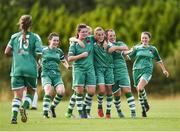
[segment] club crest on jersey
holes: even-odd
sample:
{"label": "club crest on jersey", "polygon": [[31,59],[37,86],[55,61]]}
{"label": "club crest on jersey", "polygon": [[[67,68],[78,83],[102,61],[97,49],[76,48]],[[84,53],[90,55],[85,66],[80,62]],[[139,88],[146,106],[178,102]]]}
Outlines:
{"label": "club crest on jersey", "polygon": [[153,54],[153,50],[151,48],[149,51],[150,54]]}
{"label": "club crest on jersey", "polygon": [[19,49],[18,52],[19,56],[20,55],[30,54],[28,52],[23,49]]}
{"label": "club crest on jersey", "polygon": [[88,38],[86,41],[87,44],[90,44],[91,42]]}

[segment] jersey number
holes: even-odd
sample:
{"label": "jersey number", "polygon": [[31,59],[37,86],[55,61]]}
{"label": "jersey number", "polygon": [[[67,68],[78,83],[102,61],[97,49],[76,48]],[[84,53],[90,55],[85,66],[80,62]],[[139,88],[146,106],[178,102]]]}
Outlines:
{"label": "jersey number", "polygon": [[20,45],[19,44],[19,49],[28,49],[29,43],[29,35],[26,35],[26,43],[23,43],[22,34],[19,39]]}

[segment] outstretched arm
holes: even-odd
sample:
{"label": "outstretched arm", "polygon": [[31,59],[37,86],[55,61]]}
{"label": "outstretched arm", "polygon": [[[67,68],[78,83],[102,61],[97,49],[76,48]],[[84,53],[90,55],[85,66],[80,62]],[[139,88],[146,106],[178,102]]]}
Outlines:
{"label": "outstretched arm", "polygon": [[126,46],[113,46],[109,48],[108,51],[110,53],[111,53],[117,50],[122,51],[128,50],[128,47]]}
{"label": "outstretched arm", "polygon": [[127,55],[133,51],[133,48],[129,49],[131,50],[126,50],[122,52],[124,53],[122,54]]}
{"label": "outstretched arm", "polygon": [[169,73],[166,69],[163,62],[161,61],[159,62],[157,62],[159,66],[160,66],[162,70],[164,75],[167,77],[169,77]]}

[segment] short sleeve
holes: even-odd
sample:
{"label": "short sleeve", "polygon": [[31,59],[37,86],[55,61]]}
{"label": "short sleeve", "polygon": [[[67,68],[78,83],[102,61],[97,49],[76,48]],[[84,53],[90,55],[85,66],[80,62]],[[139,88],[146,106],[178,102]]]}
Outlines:
{"label": "short sleeve", "polygon": [[13,40],[16,36],[16,33],[15,35],[12,35],[7,45],[9,45],[7,46],[13,48]]}
{"label": "short sleeve", "polygon": [[69,56],[74,56],[75,54],[75,43],[71,43],[69,48],[68,55]]}
{"label": "short sleeve", "polygon": [[154,53],[154,58],[157,62],[161,62],[162,60],[157,49],[157,48],[154,47],[154,49],[153,47],[154,51],[153,55]]}
{"label": "short sleeve", "polygon": [[60,56],[60,61],[64,61],[65,59],[64,53],[60,48],[59,51],[60,55],[59,58]]}
{"label": "short sleeve", "polygon": [[109,48],[113,47],[113,43],[109,42],[108,41],[107,50],[108,52]]}
{"label": "short sleeve", "polygon": [[40,35],[35,34],[35,50],[36,54],[41,54],[42,52],[42,42],[40,37],[38,36]]}

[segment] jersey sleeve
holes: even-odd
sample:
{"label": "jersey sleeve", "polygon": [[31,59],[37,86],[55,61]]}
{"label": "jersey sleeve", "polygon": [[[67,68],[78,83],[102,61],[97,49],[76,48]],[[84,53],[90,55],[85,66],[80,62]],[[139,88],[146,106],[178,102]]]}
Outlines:
{"label": "jersey sleeve", "polygon": [[75,54],[75,43],[71,43],[69,48],[68,55],[69,56],[74,56]]}
{"label": "jersey sleeve", "polygon": [[57,49],[59,50],[59,55],[60,61],[64,61],[65,59],[64,53],[61,49]]}
{"label": "jersey sleeve", "polygon": [[18,33],[14,34],[13,34],[10,39],[7,45],[9,47],[13,48],[13,40],[17,37]]}
{"label": "jersey sleeve", "polygon": [[7,46],[12,48],[13,46],[13,44],[12,39],[13,41],[12,37],[11,37],[7,45]]}
{"label": "jersey sleeve", "polygon": [[154,58],[157,62],[161,62],[162,60],[157,49],[157,48],[154,47]]}
{"label": "jersey sleeve", "polygon": [[42,54],[42,43],[41,39],[38,34],[35,34],[35,50],[36,54]]}
{"label": "jersey sleeve", "polygon": [[109,48],[113,47],[113,43],[109,42],[108,41],[107,50],[108,52]]}

